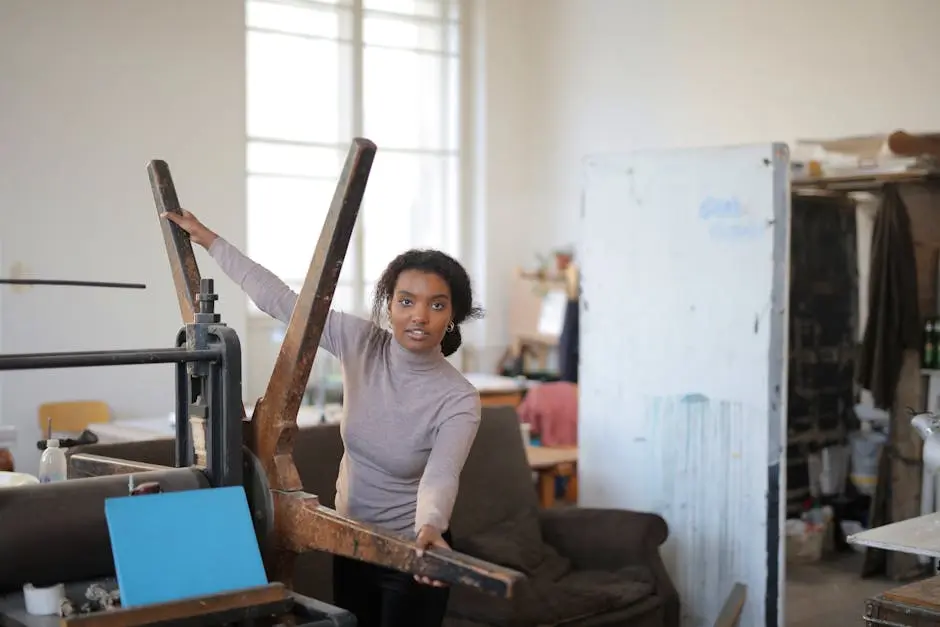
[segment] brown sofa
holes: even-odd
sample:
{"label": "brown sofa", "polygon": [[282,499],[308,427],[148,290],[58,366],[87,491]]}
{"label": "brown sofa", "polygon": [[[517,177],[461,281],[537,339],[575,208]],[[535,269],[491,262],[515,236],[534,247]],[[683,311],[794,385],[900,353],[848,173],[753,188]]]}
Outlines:
{"label": "brown sofa", "polygon": [[[635,627],[679,627],[679,599],[658,552],[668,533],[665,521],[657,515],[627,511],[563,507],[540,511],[514,410],[508,408],[485,408],[480,430],[461,478],[460,490],[452,519],[451,532],[457,550],[523,571],[529,577],[512,600],[495,599],[463,586],[452,589],[446,627],[565,625],[572,626],[629,625]],[[294,458],[306,490],[319,496],[324,505],[332,506],[342,445],[336,424],[301,429],[296,442]],[[298,592],[328,602],[332,599],[330,555],[314,552],[298,558],[293,582]],[[85,452],[164,464],[172,461],[172,440],[157,440],[145,442],[83,446]]]}

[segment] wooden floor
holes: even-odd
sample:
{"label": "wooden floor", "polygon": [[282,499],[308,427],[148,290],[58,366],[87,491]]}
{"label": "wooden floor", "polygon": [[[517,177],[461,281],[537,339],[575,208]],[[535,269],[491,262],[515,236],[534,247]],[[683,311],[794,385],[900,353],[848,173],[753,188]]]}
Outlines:
{"label": "wooden floor", "polygon": [[861,579],[859,575],[862,559],[861,554],[851,553],[814,565],[788,565],[786,595],[786,627],[826,627],[864,625],[863,616],[866,599],[902,584],[886,579]]}

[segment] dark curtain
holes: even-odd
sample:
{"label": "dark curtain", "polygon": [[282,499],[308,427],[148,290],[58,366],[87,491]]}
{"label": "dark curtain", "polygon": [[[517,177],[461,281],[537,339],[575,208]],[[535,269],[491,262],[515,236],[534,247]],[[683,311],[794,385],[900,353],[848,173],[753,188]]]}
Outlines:
{"label": "dark curtain", "polygon": [[919,348],[922,335],[918,307],[917,274],[913,241],[908,213],[897,185],[885,185],[880,209],[876,217],[873,230],[869,288],[869,312],[859,357],[857,381],[862,387],[871,391],[875,406],[887,410],[892,408],[905,350]]}
{"label": "dark curtain", "polygon": [[792,200],[789,313],[787,495],[789,516],[798,516],[810,494],[808,455],[823,448],[843,442],[853,416],[855,363],[858,341],[858,285],[855,204],[846,198],[795,194]]}

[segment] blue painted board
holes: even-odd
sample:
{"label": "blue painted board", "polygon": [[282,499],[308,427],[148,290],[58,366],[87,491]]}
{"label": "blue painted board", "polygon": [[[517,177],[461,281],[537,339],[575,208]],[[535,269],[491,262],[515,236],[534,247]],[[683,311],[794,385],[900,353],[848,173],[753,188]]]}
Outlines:
{"label": "blue painted board", "polygon": [[105,511],[123,607],[133,607],[225,592],[268,584],[244,489],[239,486],[148,495],[108,498],[105,503]]}

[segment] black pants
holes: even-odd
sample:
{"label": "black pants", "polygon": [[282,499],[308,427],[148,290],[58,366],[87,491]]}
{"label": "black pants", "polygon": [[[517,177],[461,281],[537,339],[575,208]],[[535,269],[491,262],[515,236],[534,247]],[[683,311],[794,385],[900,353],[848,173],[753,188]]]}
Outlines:
{"label": "black pants", "polygon": [[[333,559],[333,604],[356,615],[358,627],[441,627],[445,615],[449,593],[448,587],[435,587],[415,581],[413,575],[335,555]],[[450,544],[450,535],[444,532],[443,537]]]}

